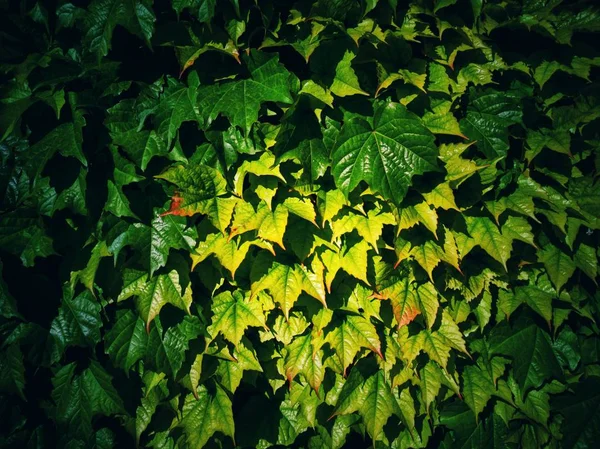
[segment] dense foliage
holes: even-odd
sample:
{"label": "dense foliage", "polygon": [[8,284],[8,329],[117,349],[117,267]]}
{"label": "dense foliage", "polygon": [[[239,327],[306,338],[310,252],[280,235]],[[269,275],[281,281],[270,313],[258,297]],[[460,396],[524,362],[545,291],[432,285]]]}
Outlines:
{"label": "dense foliage", "polygon": [[15,448],[203,447],[406,448],[589,448],[600,433],[600,295],[597,291],[600,224],[600,37],[600,10],[592,2],[561,0],[299,0],[92,0],[0,0],[0,268],[0,447]]}

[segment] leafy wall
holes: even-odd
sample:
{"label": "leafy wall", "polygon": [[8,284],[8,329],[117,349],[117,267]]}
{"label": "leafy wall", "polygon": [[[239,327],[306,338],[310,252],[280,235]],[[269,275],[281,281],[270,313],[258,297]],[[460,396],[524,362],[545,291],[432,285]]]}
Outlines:
{"label": "leafy wall", "polygon": [[600,430],[600,358],[598,281],[600,126],[600,10],[592,2],[559,0],[412,0],[325,0],[315,1],[176,0],[0,1],[0,252],[3,267],[0,288],[0,446],[14,448],[204,447],[579,448],[593,447]]}

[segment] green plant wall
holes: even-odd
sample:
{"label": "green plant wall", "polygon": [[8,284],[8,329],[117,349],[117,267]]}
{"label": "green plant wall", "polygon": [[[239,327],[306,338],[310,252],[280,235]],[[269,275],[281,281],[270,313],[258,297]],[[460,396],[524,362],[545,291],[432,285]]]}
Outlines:
{"label": "green plant wall", "polygon": [[600,303],[598,265],[600,226],[600,9],[592,2],[572,0],[299,0],[94,0],[0,1],[0,448],[354,448],[594,448],[600,435]]}

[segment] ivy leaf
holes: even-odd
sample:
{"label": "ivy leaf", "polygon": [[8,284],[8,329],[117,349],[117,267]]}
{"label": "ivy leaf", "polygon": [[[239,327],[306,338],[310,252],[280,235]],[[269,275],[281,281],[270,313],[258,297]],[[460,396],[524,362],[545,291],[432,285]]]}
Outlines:
{"label": "ivy leaf", "polygon": [[135,427],[136,441],[138,444],[142,434],[147,429],[158,406],[165,398],[168,394],[168,390],[166,387],[166,382],[162,381],[155,387],[146,392],[145,396],[140,399],[140,404],[136,409]]}
{"label": "ivy leaf", "polygon": [[27,173],[31,179],[37,178],[55,154],[59,153],[63,156],[76,158],[83,166],[87,166],[87,161],[83,153],[82,146],[82,142],[81,127],[74,123],[65,123],[55,128],[47,134],[40,140],[29,148],[25,157],[25,165]]}
{"label": "ivy leaf", "polygon": [[434,361],[429,361],[420,372],[420,389],[422,401],[427,414],[429,414],[429,408],[437,396],[443,383],[443,376],[439,367]]}
{"label": "ivy leaf", "polygon": [[440,208],[446,210],[459,210],[456,204],[455,199],[454,192],[448,183],[440,183],[428,192],[422,194],[427,204],[436,208]]}
{"label": "ivy leaf", "polygon": [[202,204],[213,197],[226,194],[226,182],[220,172],[211,167],[200,164],[190,164],[172,167],[161,174],[157,178],[163,179],[177,186],[180,199],[177,201],[176,208],[171,207],[170,214],[188,216],[194,215],[198,210],[203,208]]}
{"label": "ivy leaf", "polygon": [[553,351],[549,336],[536,325],[532,324],[524,327],[512,330],[506,325],[499,329],[493,338],[490,344],[493,353],[512,357],[513,362],[514,376],[524,394],[532,388],[538,388],[544,380],[562,377],[562,371]]}
{"label": "ivy leaf", "polygon": [[319,192],[317,198],[318,198],[317,205],[321,219],[322,227],[324,227],[326,222],[330,221],[341,211],[344,206],[348,206],[349,203],[342,191],[335,189],[336,190],[322,191]]}
{"label": "ivy leaf", "polygon": [[595,252],[593,248],[589,246],[584,244],[580,244],[577,250],[574,255],[574,261],[575,265],[587,275],[593,282],[597,284],[596,279],[598,272],[598,261]]}
{"label": "ivy leaf", "polygon": [[197,104],[198,100],[198,88],[199,82],[197,76],[190,76],[188,79],[189,87],[173,78],[167,78],[167,84],[164,90],[159,97],[159,101],[156,107],[153,111],[157,128],[158,135],[161,136],[169,149],[182,123],[189,121],[196,121],[201,122],[201,118],[199,112]]}
{"label": "ivy leaf", "polygon": [[[275,300],[281,307],[285,317],[289,320],[289,313],[302,291],[319,300],[326,308],[325,291],[322,281],[318,279],[315,274],[297,264],[292,266],[275,262],[268,262],[255,263],[250,279],[254,279],[251,286],[252,298],[262,290],[268,290]],[[266,271],[266,274],[259,275],[260,271]]]}
{"label": "ivy leaf", "polygon": [[162,155],[173,158],[168,152],[166,142],[159,136],[155,130],[150,131],[141,129],[148,116],[155,111],[162,86],[162,81],[145,87],[137,100],[128,99],[123,100],[109,109],[105,124],[109,130],[113,143],[123,149],[135,164],[145,171],[150,161],[156,156]]}
{"label": "ivy leaf", "polygon": [[234,439],[234,425],[231,401],[225,392],[217,384],[215,393],[212,397],[205,386],[202,385],[198,387],[196,398],[193,394],[186,396],[182,412],[183,416],[178,426],[183,428],[183,431],[186,436],[187,442],[190,447],[202,447],[208,442],[210,437],[217,431],[220,431]]}
{"label": "ivy leaf", "polygon": [[593,447],[597,432],[596,430],[600,424],[600,382],[598,377],[591,376],[577,383],[573,386],[574,392],[562,394],[555,399],[552,404],[555,409],[565,417],[561,428],[564,438],[562,442],[565,448],[569,449],[579,447]]}
{"label": "ivy leaf", "polygon": [[63,297],[58,315],[52,322],[50,333],[57,345],[58,353],[60,356],[68,346],[87,346],[94,347],[100,340],[100,330],[102,323],[100,316],[100,305],[93,296],[91,292],[86,291],[75,297],[69,287],[63,288]]}
{"label": "ivy leaf", "polygon": [[134,223],[110,245],[109,249],[116,258],[122,248],[129,245],[139,252],[143,263],[148,269],[150,275],[165,265],[171,248],[191,250],[196,245],[197,231],[193,228],[186,228],[186,219],[174,216],[159,216],[153,219],[150,226],[140,223]]}
{"label": "ivy leaf", "polygon": [[538,84],[541,90],[544,85],[552,76],[557,70],[564,70],[569,68],[556,61],[543,61],[540,65],[535,68],[533,77]]}
{"label": "ivy leaf", "polygon": [[395,103],[380,103],[374,105],[375,112],[372,125],[361,118],[355,118],[345,123],[339,136],[332,154],[332,171],[337,187],[347,195],[364,179],[372,189],[397,203],[401,202],[407,192],[412,176],[438,170],[436,158],[438,153],[434,143],[433,135],[425,128],[418,117],[410,112],[402,105]]}
{"label": "ivy leaf", "polygon": [[407,84],[413,85],[423,92],[425,92],[424,88],[427,76],[425,73],[418,73],[405,69],[400,69],[397,73],[393,73],[386,76],[384,73],[385,78],[381,80],[376,92],[376,97],[382,89],[385,89],[391,85],[398,80],[403,80]]}
{"label": "ivy leaf", "polygon": [[380,370],[361,383],[362,377],[356,377],[350,376],[346,382],[342,391],[333,415],[343,414],[347,414],[357,411],[363,419],[367,430],[374,441],[382,439],[383,428],[391,415],[394,413],[396,401],[392,393],[389,385],[385,379],[383,372]]}
{"label": "ivy leaf", "polygon": [[34,211],[30,209],[19,209],[4,214],[0,223],[0,248],[8,252],[18,256],[25,267],[32,267],[37,257],[45,257],[55,254],[52,238],[47,235],[42,218]]}
{"label": "ivy leaf", "polygon": [[[323,141],[323,133],[316,116],[313,115],[307,116],[310,112],[305,109],[297,106],[290,115],[283,123],[278,132],[275,146],[273,150],[278,155],[278,161],[283,162],[293,160],[301,164],[305,170],[303,174],[312,184],[324,175],[330,163],[329,156],[329,152]],[[307,88],[307,84],[305,84],[300,94]]]}
{"label": "ivy leaf", "polygon": [[537,313],[545,319],[549,326],[552,318],[552,301],[557,295],[556,291],[549,282],[548,276],[544,275],[540,275],[533,283],[530,279],[530,285],[516,287],[514,290],[515,297],[520,301],[527,304]]}
{"label": "ivy leaf", "polygon": [[574,273],[576,266],[572,259],[558,248],[552,244],[548,244],[542,249],[538,250],[538,261],[542,262],[546,268],[550,279],[559,292]]}
{"label": "ivy leaf", "polygon": [[71,186],[66,188],[57,195],[52,212],[54,212],[65,209],[69,209],[76,214],[87,215],[86,198],[86,176],[85,171],[80,169],[79,174]]}
{"label": "ivy leaf", "polygon": [[369,94],[360,88],[359,81],[351,66],[352,60],[356,57],[351,51],[346,51],[343,57],[336,67],[335,74],[330,90],[333,94],[342,97],[358,94],[363,95],[367,95]]}
{"label": "ivy leaf", "polygon": [[253,50],[244,60],[250,73],[250,79],[225,83],[204,88],[199,91],[199,107],[204,120],[208,125],[220,114],[226,115],[233,125],[241,127],[247,136],[253,124],[257,121],[260,105],[267,101],[279,102],[289,104],[293,102],[292,93],[296,88],[292,75],[279,64],[277,55],[271,55]]}
{"label": "ivy leaf", "polygon": [[486,207],[494,217],[497,223],[498,223],[500,216],[508,209],[527,216],[531,218],[535,221],[538,221],[534,213],[534,205],[533,198],[525,194],[522,191],[518,190],[506,197],[503,197],[495,201],[485,202]]}
{"label": "ivy leaf", "polygon": [[395,400],[392,395],[389,385],[385,379],[382,371],[376,371],[378,372],[366,380],[361,389],[363,401],[358,413],[362,416],[367,430],[374,441],[381,439],[381,435],[384,426],[394,411],[394,406]]}
{"label": "ivy leaf", "polygon": [[289,213],[289,209],[281,204],[272,211],[264,201],[259,204],[257,210],[249,203],[242,201],[236,204],[233,222],[231,226],[230,237],[231,238],[249,231],[257,230],[257,235],[261,238],[277,244],[284,250],[283,238],[287,227]]}
{"label": "ivy leaf", "polygon": [[238,195],[242,197],[244,181],[247,174],[252,174],[258,176],[273,176],[284,182],[285,182],[285,178],[281,173],[280,168],[276,163],[276,159],[270,152],[264,152],[259,158],[258,160],[247,160],[242,163],[236,173],[234,179],[234,192]]}
{"label": "ivy leaf", "polygon": [[333,231],[333,241],[342,235],[356,230],[360,236],[368,242],[377,253],[378,251],[377,243],[382,233],[384,224],[394,224],[394,219],[391,213],[374,209],[369,211],[364,215],[358,214],[351,212],[347,212],[331,222],[331,227]]}
{"label": "ivy leaf", "polygon": [[379,338],[374,326],[367,320],[360,316],[351,316],[350,314],[342,324],[330,332],[325,339],[335,351],[340,362],[344,376],[348,367],[353,361],[361,347],[369,349],[376,353],[382,358],[381,347]]}
{"label": "ivy leaf", "polygon": [[404,229],[409,229],[418,224],[422,224],[429,230],[430,230],[437,239],[438,216],[436,211],[429,206],[426,202],[422,202],[415,205],[400,208],[396,210],[397,224],[397,235]]}
{"label": "ivy leaf", "polygon": [[413,321],[421,312],[416,294],[416,288],[412,285],[411,280],[407,277],[402,278],[398,277],[394,277],[387,280],[379,286],[379,292],[376,296],[381,299],[390,299],[391,304],[398,328],[407,325]]}
{"label": "ivy leaf", "polygon": [[[141,317],[146,324],[147,331],[149,331],[150,325],[153,319],[157,316],[164,305],[171,304],[185,311],[189,314],[192,301],[192,291],[190,285],[184,291],[180,285],[178,272],[173,270],[169,273],[151,277],[149,281],[145,282],[135,282],[130,289],[124,289],[119,296],[118,300],[121,301],[127,299],[132,296],[137,296],[136,304]],[[139,277],[143,272],[137,272]]]}
{"label": "ivy leaf", "polygon": [[427,241],[425,244],[416,246],[411,249],[410,254],[427,273],[430,280],[433,282],[433,271],[438,264],[444,259],[444,254],[439,246],[431,241]]}
{"label": "ivy leaf", "polygon": [[505,270],[507,270],[506,264],[510,256],[512,248],[512,239],[502,234],[496,225],[490,219],[483,217],[465,217],[467,224],[468,231],[473,239],[473,244],[479,246],[486,251],[489,255],[502,264]]}
{"label": "ivy leaf", "polygon": [[486,374],[479,367],[473,366],[465,366],[462,376],[463,384],[463,395],[465,401],[474,412],[476,420],[491,398],[492,393],[495,389],[493,384]]}
{"label": "ivy leaf", "polygon": [[490,89],[479,91],[472,88],[469,95],[470,99],[466,117],[460,123],[461,131],[472,140],[477,141],[477,145],[488,159],[504,158],[509,148],[508,137],[508,126],[521,122],[522,112],[517,98],[509,93]]}
{"label": "ivy leaf", "polygon": [[230,272],[232,279],[235,277],[235,273],[244,260],[250,248],[254,244],[261,247],[260,243],[253,241],[248,241],[240,242],[235,239],[230,239],[219,233],[216,233],[207,235],[206,240],[199,243],[191,255],[192,263],[192,269],[211,255],[215,255],[221,265]]}
{"label": "ivy leaf", "polygon": [[440,327],[434,331],[429,330],[423,331],[418,335],[422,335],[422,346],[424,351],[429,355],[431,359],[437,362],[441,367],[445,369],[450,355],[450,349],[456,349],[468,355],[463,335],[455,322],[446,310],[442,314],[442,319]]}
{"label": "ivy leaf", "polygon": [[92,360],[88,368],[79,375],[75,375],[75,362],[64,366],[55,374],[52,380],[53,386],[52,397],[56,405],[55,414],[56,423],[74,437],[87,438],[92,432],[92,420],[94,416],[99,415],[109,416],[124,413],[123,403],[112,383],[112,378],[97,361]]}
{"label": "ivy leaf", "polygon": [[94,247],[91,252],[90,258],[85,268],[71,273],[71,286],[73,287],[78,279],[85,287],[93,293],[94,280],[101,260],[104,257],[111,256],[105,241],[99,241]]}
{"label": "ivy leaf", "polygon": [[5,348],[0,353],[0,362],[3,368],[0,372],[0,391],[3,393],[10,393],[17,394],[24,401],[26,400],[24,392],[25,384],[25,367],[23,361],[23,355],[18,344],[13,344]]}
{"label": "ivy leaf", "polygon": [[191,164],[184,166],[180,165],[169,169],[156,178],[164,179],[177,186],[178,189],[173,196],[169,210],[165,212],[160,216],[174,215],[181,216],[192,216],[199,213],[207,215],[213,225],[223,233],[230,224],[234,208],[238,201],[236,198],[222,196],[226,194],[226,181],[218,170],[201,164]]}
{"label": "ivy leaf", "polygon": [[501,230],[502,235],[512,240],[520,240],[536,248],[538,248],[534,241],[534,236],[532,232],[532,228],[528,221],[524,218],[511,216],[506,221]]}
{"label": "ivy leaf", "polygon": [[178,325],[170,327],[163,333],[163,329],[159,319],[154,321],[154,325],[148,339],[147,359],[151,362],[158,372],[164,373],[169,375],[173,378],[177,375],[185,359],[186,352],[189,346],[191,341],[197,338],[204,333],[204,328],[199,319],[193,316],[187,316]]}
{"label": "ivy leaf", "polygon": [[[242,342],[235,347],[232,355],[235,360],[220,360],[217,370],[217,374],[220,378],[220,383],[229,391],[233,394],[241,383],[243,377],[244,371],[249,370],[264,372],[249,341],[242,339]],[[196,390],[198,384],[196,382]]]}
{"label": "ivy leaf", "polygon": [[139,317],[135,315],[132,310],[118,312],[115,324],[105,336],[105,351],[109,356],[115,365],[127,372],[136,362],[144,357],[148,342],[148,336],[145,330],[144,321]]}
{"label": "ivy leaf", "polygon": [[259,302],[251,299],[246,299],[240,291],[236,289],[233,293],[229,292],[224,292],[214,297],[212,305],[213,316],[211,325],[207,331],[215,338],[218,333],[222,333],[224,337],[237,347],[241,341],[245,331],[249,326],[266,328],[264,313]]}
{"label": "ivy leaf", "polygon": [[131,32],[138,35],[143,38],[149,43],[153,33],[155,17],[151,7],[147,7],[147,2],[138,0],[131,2],[127,2],[123,0],[96,0],[90,4],[85,19],[85,23],[87,31],[84,37],[84,43],[92,53],[97,53],[99,57],[107,55],[111,47],[112,34],[117,25],[121,25],[127,28]]}
{"label": "ivy leaf", "polygon": [[344,244],[339,252],[329,249],[324,251],[319,255],[326,271],[325,276],[325,282],[328,292],[331,292],[331,286],[338,271],[342,269],[355,278],[369,284],[367,277],[368,261],[368,253],[370,246],[366,241],[361,239],[357,243],[351,244]]}
{"label": "ivy leaf", "polygon": [[286,354],[284,364],[285,374],[290,385],[297,374],[302,374],[313,390],[318,394],[320,386],[323,381],[325,373],[324,367],[322,361],[321,351],[313,345],[311,334],[295,338],[291,344],[286,349]]}

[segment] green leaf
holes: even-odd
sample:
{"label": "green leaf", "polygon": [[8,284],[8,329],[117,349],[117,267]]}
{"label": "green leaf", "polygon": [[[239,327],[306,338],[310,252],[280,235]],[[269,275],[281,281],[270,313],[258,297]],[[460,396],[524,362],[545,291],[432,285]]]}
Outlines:
{"label": "green leaf", "polygon": [[512,239],[502,234],[496,225],[490,219],[483,217],[465,217],[467,224],[467,229],[473,240],[473,245],[478,245],[497,261],[501,263],[505,270],[507,270],[507,262],[510,257],[512,246]]}
{"label": "green leaf", "polygon": [[280,204],[272,211],[265,202],[261,202],[256,211],[250,203],[242,202],[237,202],[235,209],[234,218],[231,225],[230,238],[237,236],[246,232],[256,230],[259,238],[278,244],[284,250],[283,239],[288,222],[289,210],[285,205]]}
{"label": "green leaf", "polygon": [[[178,272],[174,270],[167,274],[162,274],[151,277],[149,281],[145,282],[137,282],[133,284],[131,289],[123,290],[119,296],[118,300],[121,301],[127,299],[132,296],[136,296],[136,304],[141,317],[146,324],[146,329],[149,330],[151,321],[157,316],[164,305],[170,304],[185,311],[189,314],[192,301],[192,290],[190,285],[184,290],[180,285]],[[138,272],[138,276],[143,273]]]}
{"label": "green leaf", "polygon": [[539,387],[545,380],[562,377],[562,371],[553,351],[548,334],[535,325],[535,323],[524,327],[512,330],[507,326],[498,329],[491,343],[491,348],[493,353],[512,357],[514,374],[515,378],[524,394],[530,389]]}
{"label": "green leaf", "polygon": [[437,239],[438,216],[436,211],[429,206],[426,202],[423,202],[418,204],[400,208],[400,209],[396,211],[398,225],[397,229],[397,233],[405,229],[409,229],[420,223],[422,224],[433,233]]}
{"label": "green leaf", "polygon": [[191,255],[192,263],[192,269],[211,255],[215,255],[221,265],[231,273],[233,279],[237,270],[244,260],[252,244],[261,245],[257,242],[251,241],[240,242],[235,239],[230,239],[219,233],[208,234],[205,241],[200,242]]}
{"label": "green leaf", "polygon": [[462,377],[463,383],[463,393],[465,401],[473,411],[477,419],[491,398],[494,389],[494,385],[485,373],[479,368],[475,366],[465,366]]}
{"label": "green leaf", "polygon": [[166,382],[163,381],[155,388],[146,393],[146,396],[141,398],[140,404],[136,409],[135,425],[136,443],[138,444],[143,433],[148,427],[159,404],[168,395],[168,391],[166,387]]}
{"label": "green leaf", "polygon": [[334,240],[344,234],[356,230],[360,236],[368,242],[377,253],[378,249],[377,243],[382,233],[384,224],[394,224],[394,219],[392,214],[388,212],[382,212],[374,208],[365,215],[362,215],[351,212],[337,215],[337,219],[331,220],[331,225]]}
{"label": "green leaf", "polygon": [[250,73],[250,78],[244,80],[231,82],[202,88],[199,92],[200,99],[199,104],[200,112],[208,125],[220,114],[226,115],[232,124],[241,127],[247,136],[253,124],[257,121],[260,105],[267,101],[289,104],[293,103],[292,94],[297,87],[293,81],[293,76],[279,64],[277,55],[271,55],[253,50],[244,60]]}
{"label": "green leaf", "polygon": [[4,214],[0,223],[0,248],[19,257],[24,266],[28,267],[32,267],[37,257],[46,257],[55,254],[52,238],[47,235],[42,218],[34,210],[21,208]]}
{"label": "green leaf", "polygon": [[244,161],[238,169],[234,178],[234,192],[240,196],[243,194],[243,186],[246,174],[252,174],[258,176],[272,176],[278,178],[285,183],[285,179],[281,173],[280,168],[276,163],[276,158],[271,154],[265,151],[258,160]]}
{"label": "green leaf", "polygon": [[119,367],[125,371],[129,371],[136,362],[144,357],[148,342],[148,336],[145,330],[144,321],[130,310],[118,312],[114,326],[107,333],[105,337],[105,351],[109,356],[115,365]]}
{"label": "green leaf", "polygon": [[74,298],[72,292],[67,286],[63,291],[63,296],[57,317],[52,322],[50,333],[57,345],[58,353],[60,356],[68,346],[88,346],[93,348],[101,339],[100,330],[102,323],[100,316],[100,306],[90,291],[86,291]]}
{"label": "green leaf", "polygon": [[371,188],[397,203],[403,199],[410,185],[412,176],[437,170],[437,152],[432,135],[423,125],[418,117],[411,113],[402,105],[394,103],[376,103],[374,116],[372,125],[360,118],[354,118],[344,124],[332,155],[333,174],[337,187],[347,195],[363,180],[367,182]]}
{"label": "green leaf", "polygon": [[552,300],[557,297],[556,291],[551,285],[547,276],[542,275],[529,285],[516,287],[514,291],[515,298],[520,301],[527,304],[536,312],[546,320],[549,326],[552,318]]}
{"label": "green leaf", "polygon": [[18,344],[14,344],[0,350],[0,362],[3,368],[0,372],[0,391],[3,393],[8,393],[17,394],[24,401],[26,400],[24,392],[25,386],[25,367],[23,361],[23,355]]}
{"label": "green leaf", "polygon": [[348,206],[349,203],[342,191],[335,189],[336,190],[321,191],[319,192],[317,205],[321,218],[322,227],[324,227],[326,222],[330,222],[342,209],[344,206]]}
{"label": "green leaf", "polygon": [[166,264],[170,249],[182,249],[191,250],[196,244],[197,233],[195,229],[186,227],[186,219],[170,215],[163,217],[159,216],[153,219],[150,226],[140,223],[134,223],[110,245],[109,249],[116,258],[121,249],[126,246],[132,246],[141,257],[143,265],[147,268],[150,275]]}
{"label": "green leaf", "polygon": [[361,89],[357,76],[352,68],[351,64],[355,56],[352,52],[346,51],[341,61],[336,65],[335,74],[330,90],[333,94],[342,97],[359,94],[360,95],[368,95],[368,93]]}
{"label": "green leaf", "polygon": [[55,154],[59,152],[62,156],[69,157],[73,157],[80,161],[82,165],[86,166],[87,162],[82,149],[82,141],[81,128],[73,123],[65,123],[55,128],[47,134],[40,140],[29,148],[25,157],[25,164],[26,170],[30,178],[34,179],[38,177]]}
{"label": "green leaf", "polygon": [[86,32],[84,38],[84,44],[88,47],[90,51],[97,54],[98,58],[102,56],[106,56],[111,48],[112,33],[117,25],[121,25],[127,28],[130,32],[135,33],[149,42],[154,30],[154,21],[156,20],[152,9],[148,7],[144,1],[137,0],[129,2],[122,0],[95,0],[89,5],[85,20]]}
{"label": "green leaf", "polygon": [[436,13],[441,9],[455,4],[458,0],[437,0],[435,1],[434,12]]}
{"label": "green leaf", "polygon": [[230,292],[224,292],[214,297],[212,305],[213,314],[211,326],[207,330],[214,338],[218,333],[222,333],[224,337],[236,346],[239,344],[246,330],[249,326],[266,328],[264,313],[259,302],[254,299],[248,299],[238,290],[232,293]]}
{"label": "green leaf", "polygon": [[199,319],[195,317],[187,316],[178,325],[168,328],[164,334],[160,320],[154,321],[154,325],[148,339],[147,359],[149,359],[158,372],[167,374],[173,378],[177,375],[185,359],[187,350],[191,342],[203,334],[204,328]]}
{"label": "green leaf", "polygon": [[[230,393],[235,393],[242,380],[245,371],[250,370],[264,372],[257,358],[254,350],[248,341],[243,341],[235,347],[232,355],[236,360],[219,360],[219,365],[217,369],[217,375],[220,376],[220,382]],[[197,390],[198,383],[195,385]]]}
{"label": "green leaf", "polygon": [[253,273],[260,273],[259,269],[267,272],[261,276],[252,274],[250,278],[254,279],[251,286],[252,297],[253,299],[259,291],[268,290],[273,298],[280,306],[283,311],[285,317],[289,319],[289,313],[303,290],[305,292],[318,300],[326,307],[325,290],[322,281],[313,273],[297,264],[293,266],[281,264],[277,262],[268,263],[264,264],[256,264],[253,268]]}
{"label": "green leaf", "polygon": [[578,248],[574,255],[573,259],[576,266],[582,271],[596,284],[596,277],[598,273],[598,262],[597,257],[593,248],[589,246],[582,243]]}
{"label": "green leaf", "polygon": [[164,179],[177,186],[178,190],[172,198],[171,205],[168,211],[161,215],[193,216],[198,213],[208,215],[212,223],[223,232],[229,225],[236,201],[235,199],[222,197],[226,192],[226,182],[220,172],[210,167],[200,164],[180,165],[170,168],[156,178]]}
{"label": "green leaf", "polygon": [[371,350],[383,358],[379,337],[374,326],[369,321],[362,317],[358,316],[348,316],[344,322],[328,334],[325,340],[335,351],[343,372],[345,374],[348,367],[353,361],[361,347],[366,348]]}
{"label": "green leaf", "polygon": [[313,345],[311,335],[297,337],[286,349],[286,354],[284,364],[285,374],[290,385],[297,374],[302,374],[313,390],[318,393],[324,378],[325,372],[322,360],[321,351]]}
{"label": "green leaf", "polygon": [[565,419],[561,428],[563,436],[562,444],[566,449],[577,448],[593,447],[596,440],[597,430],[600,423],[600,379],[594,375],[577,383],[573,387],[574,393],[565,393],[557,397],[552,404],[558,412],[562,414]]}
{"label": "green leaf", "polygon": [[358,413],[363,417],[363,421],[370,436],[376,441],[382,438],[383,428],[394,411],[394,406],[395,400],[391,393],[389,385],[385,379],[382,370],[378,372],[366,380],[362,387],[362,403]]}
{"label": "green leaf", "polygon": [[558,248],[552,244],[548,244],[542,249],[538,250],[538,261],[544,264],[545,267],[552,282],[558,291],[560,291],[574,273],[576,266],[572,259]]}
{"label": "green leaf", "polygon": [[202,122],[197,106],[198,98],[198,83],[197,78],[190,77],[188,86],[172,78],[167,78],[167,85],[159,97],[159,101],[154,111],[157,130],[158,135],[162,137],[169,148],[177,135],[179,129],[184,122],[191,121],[195,121]]}
{"label": "green leaf", "polygon": [[420,389],[422,402],[426,412],[428,414],[431,405],[437,396],[443,383],[443,375],[438,365],[430,360],[420,372]]}
{"label": "green leaf", "polygon": [[481,91],[471,90],[469,95],[470,99],[466,117],[460,121],[461,131],[472,140],[477,141],[476,145],[485,154],[488,159],[504,158],[509,148],[508,137],[508,127],[521,121],[522,112],[517,98],[509,93],[489,89]]}
{"label": "green leaf", "polygon": [[87,438],[92,432],[92,418],[97,415],[109,416],[124,413],[123,403],[112,383],[112,379],[97,361],[91,361],[90,366],[80,374],[75,376],[75,362],[64,366],[55,374],[52,380],[53,386],[52,397],[56,405],[55,418],[60,428],[66,430],[72,437]]}
{"label": "green leaf", "polygon": [[342,391],[333,415],[344,414],[348,414],[357,411],[362,418],[368,432],[374,441],[381,440],[383,429],[390,416],[394,413],[396,401],[386,380],[382,371],[376,371],[378,372],[371,376],[363,382],[361,377],[355,378],[351,375],[346,382]]}
{"label": "green leaf", "polygon": [[217,384],[214,396],[212,396],[203,384],[198,389],[197,396],[191,395],[186,396],[182,411],[183,417],[177,425],[183,429],[187,442],[190,447],[203,447],[214,433],[219,431],[234,439],[234,426],[231,400],[223,390]]}
{"label": "green leaf", "polygon": [[94,247],[91,252],[90,258],[85,268],[71,273],[71,285],[73,286],[78,279],[85,287],[93,293],[94,282],[101,259],[111,255],[105,241],[99,241]]}
{"label": "green leaf", "polygon": [[421,311],[419,305],[415,287],[409,278],[392,277],[388,279],[378,287],[379,291],[377,297],[381,299],[389,299],[391,303],[393,312],[397,323],[398,328],[407,325],[414,320]]}
{"label": "green leaf", "polygon": [[552,76],[557,70],[563,70],[568,68],[557,61],[543,61],[540,65],[535,68],[533,77],[540,87],[541,90],[544,85]]}

